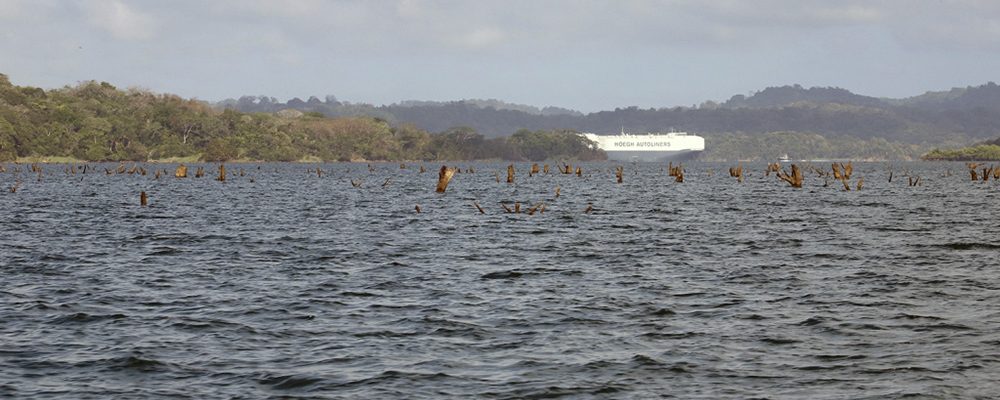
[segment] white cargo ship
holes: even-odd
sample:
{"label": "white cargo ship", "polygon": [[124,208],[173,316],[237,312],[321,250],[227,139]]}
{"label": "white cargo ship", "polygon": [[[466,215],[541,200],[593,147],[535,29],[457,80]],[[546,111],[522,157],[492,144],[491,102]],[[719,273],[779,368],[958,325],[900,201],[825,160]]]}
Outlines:
{"label": "white cargo ship", "polygon": [[581,133],[584,137],[596,143],[598,148],[606,152],[609,160],[622,161],[636,161],[659,162],[689,158],[704,150],[705,146],[704,138],[696,135],[691,135],[685,132],[655,133],[635,134],[625,133],[623,128],[622,133],[615,135],[599,135],[592,133]]}

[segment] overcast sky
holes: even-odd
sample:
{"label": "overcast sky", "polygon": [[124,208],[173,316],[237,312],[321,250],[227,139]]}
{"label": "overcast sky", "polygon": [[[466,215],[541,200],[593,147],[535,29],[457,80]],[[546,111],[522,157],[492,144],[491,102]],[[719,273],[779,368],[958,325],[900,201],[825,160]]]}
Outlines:
{"label": "overcast sky", "polygon": [[555,105],[589,112],[626,106],[667,107],[718,100],[776,85],[835,86],[872,96],[905,97],[929,91],[983,84],[1000,74],[1000,0],[842,0],[639,0],[631,1],[541,0],[467,1],[395,0],[375,1],[271,0],[143,1],[107,0],[0,0],[0,68],[15,84],[55,88],[91,79],[213,101],[245,95],[268,95],[283,100],[332,94],[346,101],[386,104],[404,100],[455,100],[467,98],[493,98],[538,106]]}

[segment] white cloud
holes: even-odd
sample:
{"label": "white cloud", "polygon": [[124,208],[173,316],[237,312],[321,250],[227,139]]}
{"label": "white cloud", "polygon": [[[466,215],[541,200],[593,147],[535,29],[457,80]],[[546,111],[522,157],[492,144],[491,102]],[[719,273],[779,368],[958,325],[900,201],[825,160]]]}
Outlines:
{"label": "white cloud", "polygon": [[462,46],[474,49],[488,48],[503,42],[506,37],[505,33],[501,29],[490,27],[481,27],[475,29],[468,33],[457,38],[457,43]]}
{"label": "white cloud", "polygon": [[888,20],[886,24],[895,38],[909,49],[914,50],[942,49],[951,51],[965,49],[974,49],[996,51],[1000,48],[1000,1],[953,0],[940,2],[933,6],[925,3],[921,6],[909,6],[909,3],[900,0],[896,5],[894,18]]}
{"label": "white cloud", "polygon": [[831,25],[877,22],[883,14],[877,3],[850,0],[833,2],[824,0],[765,0],[749,2],[745,1],[727,0],[729,1],[691,3],[686,1],[685,12],[714,24],[736,24],[745,26],[778,27],[788,26],[795,27],[821,27]]}
{"label": "white cloud", "polygon": [[[33,84],[59,85],[83,79],[126,79],[161,89],[180,90],[203,98],[261,91],[261,85],[309,87],[317,82],[331,86],[315,90],[362,94],[382,88],[390,102],[393,96],[421,98],[428,93],[470,93],[477,88],[488,96],[521,96],[515,83],[528,78],[566,88],[579,88],[579,81],[594,81],[594,88],[627,88],[642,63],[669,72],[637,84],[640,90],[653,81],[696,87],[709,86],[721,93],[799,81],[858,88],[867,73],[875,77],[872,88],[889,87],[886,70],[906,69],[910,76],[956,76],[971,81],[995,75],[1000,56],[1000,0],[484,0],[0,0],[0,54],[17,55],[0,58],[0,70]],[[186,89],[175,79],[179,64],[202,73],[189,75]],[[479,71],[488,68],[513,74],[453,74],[440,71]],[[926,60],[948,60],[956,72],[948,74]],[[716,76],[728,74],[735,77],[724,86]],[[412,83],[426,79],[429,83],[422,87]],[[927,90],[926,81],[914,86]],[[626,92],[620,101],[632,101]]]}
{"label": "white cloud", "polygon": [[420,17],[423,13],[423,5],[417,0],[401,0],[397,3],[396,10],[398,15],[404,18],[413,18]]}
{"label": "white cloud", "polygon": [[143,40],[151,38],[155,32],[156,21],[151,15],[135,10],[121,1],[115,0],[108,1],[86,1],[84,5],[88,18],[88,22],[100,29],[104,30],[116,37],[125,40]]}
{"label": "white cloud", "polygon": [[[56,3],[52,0],[0,0],[0,20],[8,20],[23,23],[30,22],[32,23],[45,20],[52,17],[62,6]],[[0,27],[2,29],[7,27]]]}
{"label": "white cloud", "polygon": [[14,20],[20,17],[23,12],[24,2],[19,0],[0,0],[0,19],[7,20]]}
{"label": "white cloud", "polygon": [[234,2],[225,8],[238,7],[244,7],[252,12],[265,16],[272,17],[276,16],[297,18],[308,17],[313,17],[321,14],[322,9],[325,2],[318,0],[288,0],[284,1],[266,0],[244,0]]}

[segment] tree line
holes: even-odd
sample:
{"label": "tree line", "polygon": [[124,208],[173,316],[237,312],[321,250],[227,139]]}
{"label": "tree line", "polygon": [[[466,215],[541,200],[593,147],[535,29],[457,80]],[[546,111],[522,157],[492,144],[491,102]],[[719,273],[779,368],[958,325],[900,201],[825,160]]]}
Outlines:
{"label": "tree line", "polygon": [[316,112],[241,112],[231,108],[220,109],[200,101],[135,89],[121,90],[108,83],[91,81],[52,90],[12,85],[6,75],[0,74],[0,162],[24,158],[60,157],[89,161],[136,161],[193,158],[209,161],[242,160],[276,161],[478,160],[493,159],[538,161],[548,159],[596,160],[607,158],[603,152],[594,148],[593,143],[571,130],[516,130],[510,136],[489,138],[468,127],[455,127],[436,132],[430,132],[408,123],[393,123],[383,118],[362,115],[331,118]]}
{"label": "tree line", "polygon": [[220,106],[245,111],[277,111],[290,108],[306,112],[319,112],[329,116],[362,115],[376,116],[392,122],[408,122],[432,131],[440,131],[455,126],[469,126],[488,137],[503,136],[520,128],[539,129],[571,129],[583,132],[614,133],[623,127],[632,132],[663,131],[673,129],[700,134],[726,133],[756,135],[783,132],[815,133],[830,138],[883,139],[904,144],[949,145],[953,143],[967,144],[1000,136],[1000,86],[991,82],[980,86],[956,89],[946,92],[932,92],[906,99],[885,99],[858,95],[841,88],[804,88],[798,85],[767,88],[750,96],[737,95],[722,103],[708,102],[687,107],[655,108],[624,107],[585,114],[569,111],[554,113],[526,112],[523,107],[471,100],[447,102],[409,102],[380,106],[337,101],[332,95],[324,101],[312,97],[307,101],[293,99],[283,103],[266,96],[247,96],[221,103]]}
{"label": "tree line", "polygon": [[[750,97],[736,96],[725,103],[658,109],[623,108],[587,114],[560,109],[532,109],[495,101],[411,102],[379,107],[339,101],[333,96],[281,102],[268,96],[250,96],[215,104],[137,89],[121,90],[108,83],[91,81],[52,90],[12,85],[6,75],[0,74],[0,161],[34,157],[60,157],[83,160],[165,160],[174,159],[294,161],[399,160],[465,160],[488,159],[523,160],[562,159],[593,160],[607,157],[575,132],[612,133],[626,125],[630,132],[662,131],[674,128],[705,136],[707,145],[701,160],[772,160],[784,153],[795,159],[916,159],[922,156],[943,157],[940,153],[928,154],[933,149],[959,148],[1000,134],[1000,87],[994,84],[923,95],[898,101],[859,96],[842,89],[789,87],[769,88]],[[981,157],[980,153],[947,156],[954,158]]]}
{"label": "tree line", "polygon": [[943,161],[1000,161],[1000,145],[992,144],[982,144],[978,145],[954,149],[935,149],[925,154],[922,158],[926,160]]}
{"label": "tree line", "polygon": [[380,106],[337,101],[332,95],[323,100],[311,98],[307,102],[295,98],[284,104],[268,96],[245,96],[219,105],[243,111],[275,111],[291,109],[334,116],[370,115],[395,123],[407,122],[435,132],[453,126],[469,126],[488,137],[502,136],[521,128],[548,130],[571,129],[583,132],[614,133],[623,127],[632,132],[662,131],[674,129],[705,136],[708,148],[701,156],[705,160],[773,159],[775,154],[788,154],[794,158],[899,159],[917,159],[934,148],[957,148],[1000,135],[1000,86],[991,82],[980,86],[954,89],[944,92],[931,92],[905,99],[887,99],[858,95],[841,88],[804,88],[798,85],[767,88],[748,96],[737,95],[722,103],[708,102],[688,107],[656,108],[627,107],[585,114],[564,110],[549,113],[502,103],[465,100],[449,102],[409,102]]}
{"label": "tree line", "polygon": [[1000,161],[1000,138],[986,141],[970,146],[948,149],[935,149],[923,155],[922,158],[926,160],[945,161]]}

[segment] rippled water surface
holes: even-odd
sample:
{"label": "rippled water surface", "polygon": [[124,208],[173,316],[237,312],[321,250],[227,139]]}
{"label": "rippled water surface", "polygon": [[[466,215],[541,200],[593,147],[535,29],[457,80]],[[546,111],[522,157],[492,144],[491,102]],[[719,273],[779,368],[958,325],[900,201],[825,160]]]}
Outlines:
{"label": "rippled water surface", "polygon": [[[0,179],[0,397],[23,398],[707,398],[994,398],[1000,391],[1000,232],[994,218],[1000,183],[971,183],[963,164],[857,164],[854,174],[865,178],[863,191],[847,191],[808,172],[804,190],[764,176],[764,165],[749,164],[747,181],[738,184],[722,164],[687,164],[685,183],[675,183],[660,164],[625,164],[624,184],[615,184],[614,163],[583,164],[583,176],[552,174],[528,177],[528,164],[518,164],[516,184],[505,184],[505,164],[464,164],[445,194],[434,193],[438,163],[419,173],[417,164],[321,164],[322,177],[308,164],[232,164],[227,182],[204,178],[173,179],[173,165],[148,164],[148,176],[104,173],[113,163],[70,176],[63,165],[43,165],[42,175],[9,163]],[[544,212],[507,214],[500,203],[523,210],[544,202]],[[139,191],[149,194],[149,207],[139,207]],[[921,176],[921,186],[908,187],[907,176]],[[153,169],[167,169],[171,174],[154,180]]]}

